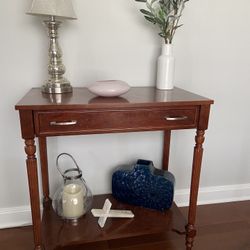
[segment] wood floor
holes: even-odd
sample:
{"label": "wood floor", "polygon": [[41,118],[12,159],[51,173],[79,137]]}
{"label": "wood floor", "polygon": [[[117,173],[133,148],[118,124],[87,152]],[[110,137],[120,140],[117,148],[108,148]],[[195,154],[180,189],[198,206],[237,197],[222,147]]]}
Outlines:
{"label": "wood floor", "polygon": [[[195,241],[194,250],[250,250],[250,201],[239,202],[198,206],[197,217],[198,234]],[[118,240],[109,242],[101,243],[98,245],[89,245],[83,249],[86,250],[108,250],[106,249],[118,250],[184,250],[184,236],[174,233],[168,236],[162,235],[146,237],[142,239]],[[32,250],[33,246],[32,242],[33,240],[31,227],[23,227],[25,228],[20,228],[0,230],[0,250]],[[187,208],[182,208],[183,214],[187,214]]]}

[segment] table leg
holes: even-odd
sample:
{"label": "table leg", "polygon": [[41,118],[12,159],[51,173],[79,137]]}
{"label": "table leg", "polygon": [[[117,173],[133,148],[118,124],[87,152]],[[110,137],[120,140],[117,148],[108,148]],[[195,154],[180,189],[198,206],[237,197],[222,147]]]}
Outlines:
{"label": "table leg", "polygon": [[26,162],[28,178],[29,185],[30,199],[32,215],[33,227],[34,240],[35,246],[35,250],[40,250],[44,249],[42,245],[41,223],[40,203],[39,192],[38,180],[37,167],[37,162],[35,154],[36,152],[36,148],[34,139],[26,139],[25,142],[25,151],[27,155],[27,159]]}
{"label": "table leg", "polygon": [[171,134],[171,130],[165,130],[164,133],[164,137],[163,152],[162,169],[167,170],[168,170],[169,164],[169,160],[170,146]]}
{"label": "table leg", "polygon": [[205,136],[205,131],[203,130],[197,130],[197,133],[195,138],[196,144],[194,150],[193,160],[192,173],[191,186],[190,197],[189,210],[188,219],[188,223],[186,227],[186,248],[187,250],[191,250],[193,246],[193,242],[196,234],[195,223],[196,214],[197,202],[198,193],[200,176],[202,158],[203,152],[203,148],[202,146],[205,139],[204,134]]}
{"label": "table leg", "polygon": [[47,144],[46,137],[40,137],[38,138],[39,142],[39,147],[41,166],[42,181],[43,191],[43,201],[44,205],[51,202],[51,200],[49,196],[49,178],[48,169],[47,150]]}

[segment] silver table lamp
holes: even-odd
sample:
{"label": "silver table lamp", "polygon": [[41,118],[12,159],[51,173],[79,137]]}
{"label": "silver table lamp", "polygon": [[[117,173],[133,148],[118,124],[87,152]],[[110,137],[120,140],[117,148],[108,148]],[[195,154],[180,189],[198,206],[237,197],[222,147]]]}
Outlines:
{"label": "silver table lamp", "polygon": [[72,87],[69,81],[63,76],[65,72],[65,67],[62,62],[62,52],[60,47],[58,43],[58,29],[61,23],[62,22],[55,19],[58,17],[68,19],[77,19],[73,8],[71,0],[33,0],[31,7],[27,14],[43,16],[47,16],[49,20],[45,20],[44,23],[48,29],[48,33],[50,41],[49,52],[49,61],[48,68],[49,78],[42,87],[42,92],[47,93],[57,94],[72,92]]}

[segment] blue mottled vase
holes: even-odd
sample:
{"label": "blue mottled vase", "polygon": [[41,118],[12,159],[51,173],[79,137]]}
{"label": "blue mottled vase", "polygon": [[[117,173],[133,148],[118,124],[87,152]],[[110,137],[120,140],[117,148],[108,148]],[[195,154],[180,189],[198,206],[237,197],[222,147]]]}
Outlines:
{"label": "blue mottled vase", "polygon": [[127,168],[120,169],[113,173],[112,180],[112,193],[115,198],[119,201],[134,205],[143,207],[162,211],[170,208],[173,202],[174,190],[175,179],[173,175],[168,171],[162,170],[155,168],[152,161],[144,160],[138,160],[136,164],[131,167]]}

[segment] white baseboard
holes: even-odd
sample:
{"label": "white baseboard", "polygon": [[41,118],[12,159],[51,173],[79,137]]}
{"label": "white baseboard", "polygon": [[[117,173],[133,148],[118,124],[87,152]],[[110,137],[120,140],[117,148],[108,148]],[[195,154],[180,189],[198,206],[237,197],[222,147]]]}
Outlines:
{"label": "white baseboard", "polygon": [[[250,183],[248,184],[220,186],[200,188],[199,192],[198,203],[199,205],[206,204],[220,203],[238,201],[246,200],[250,200]],[[0,229],[7,228],[24,226],[31,225],[31,214],[29,206],[22,206],[20,207],[15,207],[0,209]],[[175,190],[175,201],[179,207],[187,206],[189,202],[189,189],[184,189],[180,190]]]}
{"label": "white baseboard", "polygon": [[[198,201],[198,205],[209,204],[220,203],[237,201],[250,200],[250,183],[248,184],[233,185],[219,186],[200,188],[199,190]],[[184,206],[188,206],[189,202],[189,189],[183,189],[181,190],[176,190],[175,195],[175,199],[174,199],[177,205],[181,207]]]}
{"label": "white baseboard", "polygon": [[0,229],[7,228],[15,227],[24,226],[30,225],[32,220],[31,217],[31,213],[30,206],[21,206],[19,207],[12,207],[8,208],[0,209]]}

